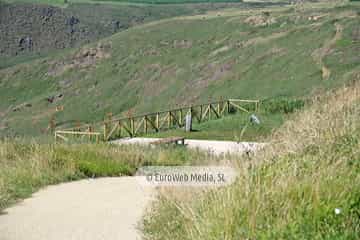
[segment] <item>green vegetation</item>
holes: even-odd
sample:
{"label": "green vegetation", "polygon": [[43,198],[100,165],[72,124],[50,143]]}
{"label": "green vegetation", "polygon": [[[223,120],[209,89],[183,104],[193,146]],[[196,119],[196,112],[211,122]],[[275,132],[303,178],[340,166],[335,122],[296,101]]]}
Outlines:
{"label": "green vegetation", "polygon": [[[343,84],[358,74],[360,68],[357,54],[360,43],[355,31],[360,24],[357,12],[360,6],[354,4],[333,8],[307,8],[300,14],[289,7],[246,10],[232,9],[196,16],[180,17],[158,21],[132,28],[114,35],[97,43],[39,60],[0,70],[0,110],[2,117],[0,123],[0,135],[5,136],[29,135],[34,136],[45,133],[51,116],[55,114],[58,127],[67,127],[77,122],[89,122],[102,121],[108,112],[125,116],[168,109],[179,106],[199,103],[222,98],[264,99],[282,96],[286,98],[300,98],[320,89],[330,89]],[[314,15],[324,15],[318,21],[307,20]],[[64,106],[64,112],[55,112],[55,106]]]}
{"label": "green vegetation", "polygon": [[[176,240],[229,239],[357,239],[360,234],[360,61],[360,5],[356,3],[345,3],[340,6],[306,5],[301,10],[291,6],[266,8],[262,5],[243,5],[239,8],[219,10],[211,5],[165,5],[127,4],[122,1],[95,3],[99,10],[88,16],[88,9],[81,4],[62,4],[57,0],[33,0],[61,5],[69,11],[83,16],[82,24],[99,28],[115,16],[126,22],[126,30],[113,35],[106,33],[107,38],[80,48],[46,52],[37,56],[27,55],[1,60],[0,69],[0,145],[0,211],[47,185],[86,178],[131,175],[142,165],[178,165],[211,163],[224,160],[202,152],[173,147],[116,146],[109,144],[53,144],[15,140],[14,136],[49,136],[48,121],[55,116],[56,128],[69,127],[79,122],[86,123],[102,121],[107,113],[129,116],[224,98],[262,99],[261,111],[255,114],[260,118],[261,125],[250,123],[248,114],[232,114],[224,118],[193,125],[196,131],[189,133],[177,130],[149,135],[154,138],[175,135],[189,138],[268,142],[264,149],[242,156],[226,156],[226,163],[232,164],[240,174],[233,185],[214,189],[172,189],[170,195],[165,188],[142,225],[148,240],[172,239]],[[171,0],[155,0],[150,3],[166,3]],[[106,36],[99,33],[90,41]],[[143,3],[149,0],[128,0]],[[308,96],[315,96],[308,104]],[[134,26],[144,22],[150,22],[140,26]],[[188,0],[173,0],[182,3]]]}
{"label": "green vegetation", "polygon": [[152,213],[143,220],[147,239],[179,239],[183,240],[214,239],[357,239],[360,234],[360,126],[359,118],[360,105],[360,86],[358,81],[352,85],[321,97],[317,96],[312,106],[296,114],[293,119],[288,121],[269,138],[270,144],[263,150],[252,156],[239,157],[233,162],[239,173],[237,181],[228,187],[204,191],[192,190],[184,196],[181,192],[169,194],[165,192],[154,205]]}
{"label": "green vegetation", "polygon": [[242,0],[99,0],[102,1],[123,2],[126,3],[135,3],[154,4],[175,4],[194,3],[207,3],[230,2],[242,2]]}
{"label": "green vegetation", "polygon": [[198,124],[197,123],[193,124],[193,132],[185,132],[184,129],[177,129],[151,134],[147,135],[146,137],[158,137],[181,136],[187,139],[203,139],[220,140],[243,141],[261,141],[269,135],[273,129],[278,128],[283,123],[285,116],[281,114],[274,114],[260,113],[255,115],[261,120],[261,124],[250,123],[250,116],[246,114],[238,114],[227,116],[223,118]]}
{"label": "green vegetation", "polygon": [[32,143],[26,142],[12,141],[0,141],[0,211],[6,207],[20,199],[26,198],[42,187],[47,185],[86,178],[111,176],[133,175],[138,167],[146,165],[181,165],[189,163],[196,164],[212,157],[204,153],[188,150],[184,148],[154,148],[135,146],[113,146],[108,144],[70,145],[56,145]]}
{"label": "green vegetation", "polygon": [[[248,113],[240,112],[226,116],[226,117],[201,123],[197,123],[195,118],[192,132],[185,132],[184,129],[175,129],[163,132],[155,133],[147,135],[147,137],[159,137],[182,136],[188,139],[205,139],[220,140],[243,141],[262,141],[270,135],[274,129],[280,127],[290,114],[304,107],[305,101],[300,99],[296,100],[284,98],[277,98],[273,99],[268,99],[263,101],[260,108],[260,111],[254,113],[254,109],[249,107],[244,107],[250,112]],[[249,120],[253,112],[260,121],[260,124],[253,123]]]}
{"label": "green vegetation", "polygon": [[[1,1],[12,3],[39,3],[65,7],[69,4],[80,3],[104,4],[108,4],[137,5],[150,5],[171,4],[190,4],[188,3],[195,4],[205,4],[210,3],[208,4],[227,3],[242,3],[242,0],[3,0]],[[283,3],[288,3],[288,0],[278,0],[274,1],[268,1],[267,5]],[[258,2],[257,5],[262,5],[262,2]]]}

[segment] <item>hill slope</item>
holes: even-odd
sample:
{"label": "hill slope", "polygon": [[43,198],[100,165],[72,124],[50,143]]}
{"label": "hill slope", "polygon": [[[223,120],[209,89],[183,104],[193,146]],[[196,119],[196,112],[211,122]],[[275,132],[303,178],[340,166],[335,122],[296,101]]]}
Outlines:
{"label": "hill slope", "polygon": [[171,5],[137,5],[119,4],[111,2],[107,3],[96,3],[71,1],[70,4],[55,6],[44,4],[38,4],[36,0],[25,3],[20,2],[0,3],[0,53],[1,59],[0,64],[0,68],[13,65],[17,63],[48,55],[55,50],[61,50],[73,47],[78,47],[111,35],[135,25],[160,19],[183,15],[189,15],[203,13],[207,10],[212,9],[220,9],[227,6],[240,7],[244,7],[246,4],[229,4],[225,3],[221,4]]}
{"label": "hill slope", "polygon": [[352,5],[332,8],[321,5],[312,5],[299,13],[292,8],[273,8],[257,10],[230,10],[189,17],[182,17],[150,23],[124,31],[97,43],[40,60],[6,69],[0,70],[0,106],[1,116],[0,129],[2,135],[27,134],[38,135],[45,128],[57,105],[64,106],[64,111],[56,114],[58,126],[62,126],[78,120],[83,122],[101,120],[107,112],[119,113],[126,112],[130,109],[134,112],[150,112],[179,105],[183,105],[218,98],[268,98],[280,96],[303,96],[310,93],[317,88],[331,88],[359,76],[360,22],[358,3]]}

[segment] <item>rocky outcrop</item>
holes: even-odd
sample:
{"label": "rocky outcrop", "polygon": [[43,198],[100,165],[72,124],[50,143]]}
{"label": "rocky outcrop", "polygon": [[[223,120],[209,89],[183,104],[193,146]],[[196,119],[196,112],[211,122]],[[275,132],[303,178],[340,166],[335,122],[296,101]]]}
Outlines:
{"label": "rocky outcrop", "polygon": [[[0,3],[0,57],[4,58],[27,54],[40,54],[52,50],[61,49],[79,46],[109,35],[126,27],[118,20],[110,17],[104,21],[103,20],[95,24],[86,19],[82,22],[82,17],[75,14],[73,10],[65,8],[61,8],[45,5],[20,3],[10,4]],[[94,19],[94,23],[100,20]]]}

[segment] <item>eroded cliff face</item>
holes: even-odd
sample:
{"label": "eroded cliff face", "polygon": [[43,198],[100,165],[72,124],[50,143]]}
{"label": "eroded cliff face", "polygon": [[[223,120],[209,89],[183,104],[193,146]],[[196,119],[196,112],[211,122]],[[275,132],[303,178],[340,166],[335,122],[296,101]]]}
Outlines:
{"label": "eroded cliff face", "polygon": [[0,57],[6,57],[15,56],[32,53],[36,54],[56,49],[61,49],[78,46],[82,44],[90,42],[109,35],[128,26],[122,25],[119,20],[109,18],[103,22],[95,18],[92,22],[87,18],[75,13],[72,9],[55,7],[46,5],[28,4],[0,4]]}

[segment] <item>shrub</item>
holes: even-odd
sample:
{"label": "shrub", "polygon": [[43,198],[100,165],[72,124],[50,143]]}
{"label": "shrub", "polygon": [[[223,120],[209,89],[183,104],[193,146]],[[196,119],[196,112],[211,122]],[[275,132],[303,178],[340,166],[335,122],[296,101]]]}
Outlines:
{"label": "shrub", "polygon": [[305,100],[300,99],[280,98],[274,98],[276,99],[272,99],[264,100],[261,104],[261,109],[266,112],[273,113],[283,113],[287,114],[292,113],[304,107],[305,105]]}

